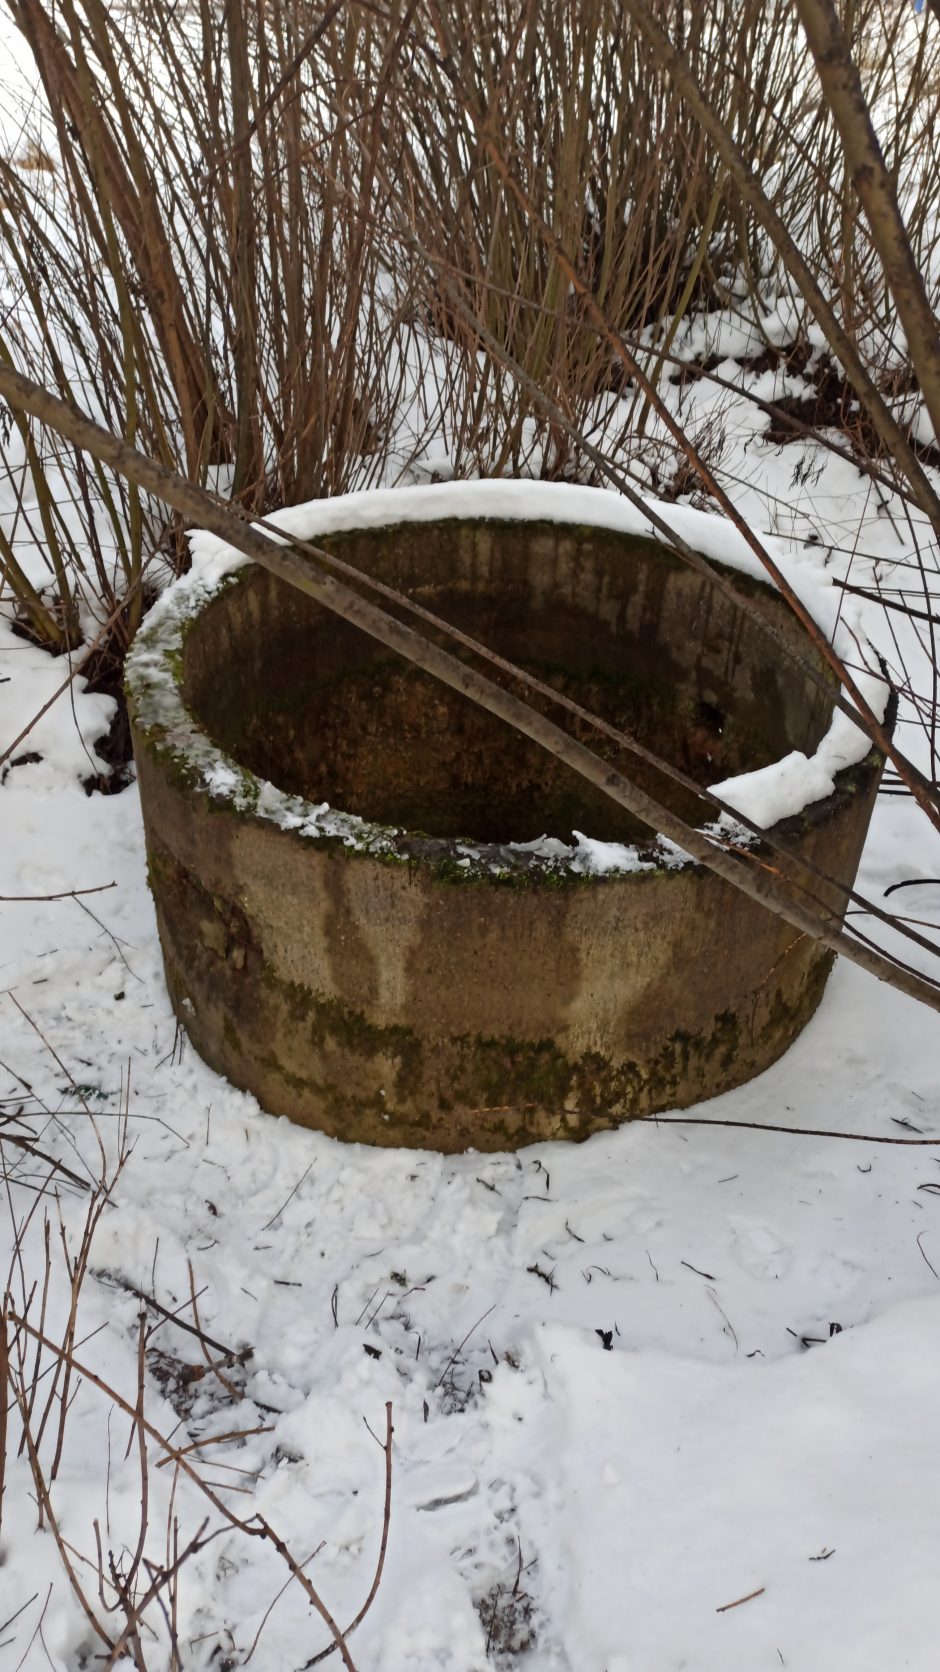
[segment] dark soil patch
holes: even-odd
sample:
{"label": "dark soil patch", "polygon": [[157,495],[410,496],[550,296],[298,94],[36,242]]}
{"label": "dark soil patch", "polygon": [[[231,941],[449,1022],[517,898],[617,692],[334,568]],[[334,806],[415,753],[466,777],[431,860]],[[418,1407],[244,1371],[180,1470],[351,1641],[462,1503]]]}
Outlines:
{"label": "dark soil patch", "polygon": [[[20,614],[9,623],[13,636],[39,647],[55,658],[62,656],[77,648],[77,644],[64,644],[60,647],[53,646],[36,628],[26,614]],[[56,611],[56,615],[61,615],[61,611]]]}
{"label": "dark soil patch", "polygon": [[527,1655],[537,1646],[533,1620],[534,1608],[532,1596],[521,1587],[522,1573],[521,1549],[514,1583],[496,1584],[477,1603],[477,1611],[486,1633],[485,1651],[488,1662],[500,1669],[508,1668]]}
{"label": "dark soil patch", "polygon": [[133,759],[129,719],[123,685],[123,672],[127,646],[107,641],[90,655],[82,670],[89,692],[106,694],[114,699],[116,707],[107,733],[96,742],[93,752],[103,761],[101,772],[91,774],[82,782],[87,794],[98,793],[109,795],[120,793],[134,778]]}
{"label": "dark soil patch", "polygon": [[28,751],[13,758],[4,766],[0,775],[0,787],[5,784],[10,772],[17,767],[40,763],[43,757],[37,751]]}
{"label": "dark soil patch", "polygon": [[[83,782],[86,794],[98,793],[106,795],[118,794],[135,779],[129,718],[124,688],[124,666],[129,646],[127,623],[122,612],[103,641],[90,652],[80,668],[89,692],[104,694],[114,699],[116,706],[108,732],[96,742],[94,752],[103,762],[103,771],[89,775]],[[147,614],[158,594],[153,587],[144,587],[143,616]]]}
{"label": "dark soil patch", "polygon": [[[791,376],[804,379],[807,387],[803,394],[780,397],[772,403],[763,439],[772,444],[781,445],[807,440],[807,430],[838,429],[862,458],[877,459],[884,456],[885,449],[870,414],[859,401],[852,386],[828,351],[817,352],[807,341],[795,341],[780,346],[768,345],[758,355],[737,357],[735,364],[757,376],[782,368]],[[672,370],[670,383],[682,387],[707,375],[722,363],[722,356],[710,355],[697,362]],[[919,383],[912,369],[902,369],[891,375],[890,386],[882,391],[890,401],[919,391]],[[916,455],[923,465],[940,469],[940,447],[911,440]]]}
{"label": "dark soil patch", "polygon": [[689,384],[696,382],[717,369],[728,357],[717,354],[712,354],[694,362],[686,362],[672,368],[667,379],[671,385],[683,388]]}
{"label": "dark soil patch", "polygon": [[775,370],[783,364],[787,372],[794,376],[809,376],[808,370],[815,351],[809,343],[804,341],[796,341],[780,346],[769,345],[757,355],[741,357],[737,362],[744,369],[752,371],[756,375],[761,375],[768,371]]}
{"label": "dark soil patch", "polygon": [[[860,456],[871,459],[883,458],[885,449],[869,411],[858,399],[849,381],[828,353],[822,353],[803,374],[809,385],[805,395],[784,397],[774,403],[776,411],[763,435],[765,440],[779,444],[805,438],[801,430],[792,427],[785,421],[790,417],[811,428],[833,428],[841,431]],[[935,444],[924,444],[909,436],[912,447],[922,465],[940,469],[940,448]]]}
{"label": "dark soil patch", "polygon": [[[785,421],[790,417],[809,428],[837,428],[869,455],[880,448],[878,437],[869,417],[860,406],[854,390],[828,354],[823,354],[812,364],[801,356],[802,363],[791,364],[790,356],[782,355],[787,371],[804,378],[808,386],[805,394],[779,397],[774,403],[775,414],[771,418],[763,439],[778,444],[803,439],[799,431]],[[773,368],[766,353],[751,369],[763,371]]]}

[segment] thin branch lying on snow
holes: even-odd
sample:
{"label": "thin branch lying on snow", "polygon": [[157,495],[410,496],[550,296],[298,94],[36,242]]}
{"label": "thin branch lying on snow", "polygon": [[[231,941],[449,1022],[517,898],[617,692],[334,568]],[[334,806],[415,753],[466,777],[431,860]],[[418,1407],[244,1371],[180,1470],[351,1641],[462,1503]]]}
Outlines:
{"label": "thin branch lying on snow", "polygon": [[[392,1417],[392,1402],[386,1401],[386,1435],[384,1443],[379,1442],[385,1458],[385,1488],[382,1531],[378,1558],[371,1587],[363,1605],[343,1634],[347,1638],[359,1627],[371,1608],[380,1585],[386,1558],[390,1525],[392,1485],[392,1444],[394,1432]],[[340,1646],[334,1642],[305,1663],[302,1671],[325,1660]]]}
{"label": "thin branch lying on snow", "polygon": [[35,1160],[39,1161],[61,1175],[80,1190],[85,1192],[89,1187],[88,1182],[72,1171],[59,1160],[47,1154],[39,1148],[33,1140],[19,1133],[12,1133],[6,1130],[6,1122],[0,1129],[0,1155],[5,1145],[9,1145]]}
{"label": "thin branch lying on snow", "polygon": [[480,1325],[491,1314],[495,1306],[495,1302],[475,1322],[456,1348],[435,1386],[436,1390],[440,1388],[449,1372],[456,1362],[464,1347]]}
{"label": "thin branch lying on snow", "polygon": [[155,1297],[124,1279],[111,1279],[114,1288],[135,1296],[147,1307],[153,1309],[164,1321],[197,1338],[204,1348],[209,1348],[221,1355],[223,1364],[228,1367],[246,1364],[252,1356],[252,1349],[247,1346],[236,1350],[216,1340],[205,1331],[199,1323],[192,1325],[178,1315],[183,1305],[192,1304],[191,1298],[174,1311],[163,1306]]}
{"label": "thin branch lying on snow", "polygon": [[806,1137],[815,1137],[884,1145],[901,1146],[937,1147],[940,1142],[940,1135],[929,1137],[900,1138],[889,1135],[845,1132],[829,1129],[814,1129],[780,1124],[695,1116],[646,1114],[630,1117],[633,1122],[651,1122],[661,1125],[689,1125],[737,1128]]}
{"label": "thin branch lying on snow", "polygon": [[73,889],[55,893],[34,895],[0,895],[0,903],[44,903],[94,894],[115,888],[118,884],[113,881],[109,883],[93,887]]}
{"label": "thin branch lying on snow", "polygon": [[723,1613],[735,1609],[752,1600],[764,1594],[766,1587],[762,1586],[757,1589],[739,1598],[734,1601],[720,1606],[716,1608],[716,1613]]}
{"label": "thin branch lying on snow", "polygon": [[286,1199],[268,1222],[261,1229],[262,1233],[272,1227],[294,1197],[313,1167],[313,1163],[311,1162],[294,1186]]}
{"label": "thin branch lying on snow", "polygon": [[924,1250],[921,1239],[927,1233],[921,1232],[915,1239],[919,1250],[925,1262],[935,1277],[940,1281],[940,1272],[937,1271]]}

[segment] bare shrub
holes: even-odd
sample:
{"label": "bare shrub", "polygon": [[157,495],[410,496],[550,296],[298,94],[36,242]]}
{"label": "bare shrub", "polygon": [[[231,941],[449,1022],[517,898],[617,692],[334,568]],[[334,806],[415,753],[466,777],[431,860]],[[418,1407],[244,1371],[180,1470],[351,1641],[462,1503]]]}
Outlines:
{"label": "bare shrub", "polygon": [[[74,1172],[32,1141],[32,1118],[24,1110],[0,1124],[4,1188],[11,1220],[12,1252],[0,1307],[0,1524],[14,1512],[18,1530],[24,1530],[24,1493],[12,1498],[8,1482],[10,1461],[25,1455],[32,1481],[37,1522],[54,1540],[64,1578],[91,1635],[92,1650],[111,1668],[128,1658],[137,1669],[183,1666],[179,1632],[181,1576],[202,1551],[223,1533],[261,1540],[276,1553],[286,1576],[256,1634],[252,1653],[275,1603],[290,1582],[300,1587],[327,1630],[330,1641],[314,1662],[335,1651],[349,1672],[356,1672],[347,1640],[366,1617],[384,1572],[391,1509],[393,1427],[391,1405],[386,1406],[384,1511],[378,1559],[367,1596],[352,1622],[342,1630],[305,1570],[311,1559],[299,1560],[263,1515],[238,1513],[238,1482],[217,1479],[226,1466],[218,1461],[218,1444],[234,1447],[264,1429],[235,1421],[226,1433],[202,1438],[161,1432],[148,1413],[148,1379],[182,1395],[176,1406],[185,1423],[192,1383],[214,1377],[223,1396],[236,1402],[242,1395],[229,1378],[250,1358],[250,1349],[228,1349],[203,1331],[193,1283],[188,1319],[181,1308],[169,1313],[154,1297],[134,1288],[138,1304],[136,1328],[136,1387],[132,1397],[112,1385],[96,1364],[95,1350],[79,1325],[83,1291],[92,1273],[93,1240],[103,1212],[113,1201],[130,1154],[127,1089],[113,1134],[104,1139],[88,1107],[77,1112],[99,1165]],[[108,1457],[85,1550],[77,1546],[74,1506],[65,1529],[59,1507],[60,1470],[68,1441],[70,1411],[81,1386],[96,1393],[107,1406]],[[114,1519],[121,1454],[111,1455],[112,1416],[115,1434],[129,1430],[123,1468],[136,1458],[138,1512],[128,1520],[126,1482],[120,1481],[123,1512]],[[198,1361],[190,1365],[151,1344],[151,1337],[168,1322],[198,1347]],[[64,1185],[85,1197],[84,1220],[78,1232],[67,1229],[55,1192]],[[193,1528],[194,1510],[201,1498],[205,1514]],[[32,1205],[24,1211],[27,1190],[34,1194]]]}

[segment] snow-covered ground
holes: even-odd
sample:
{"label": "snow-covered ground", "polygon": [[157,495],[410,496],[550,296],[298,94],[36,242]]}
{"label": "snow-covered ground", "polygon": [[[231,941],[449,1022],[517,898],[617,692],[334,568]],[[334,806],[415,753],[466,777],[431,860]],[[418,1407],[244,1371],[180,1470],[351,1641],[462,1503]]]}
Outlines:
{"label": "snow-covered ground", "polygon": [[[160,1447],[165,1435],[241,1519],[265,1516],[344,1627],[367,1599],[382,1539],[387,1402],[394,1426],[391,1518],[384,1574],[373,1606],[348,1643],[357,1672],[719,1672],[934,1672],[939,1662],[933,1588],[940,1559],[940,1018],[839,961],[816,1018],[769,1073],[687,1115],[798,1128],[801,1135],[663,1121],[510,1156],[451,1156],[345,1146],[273,1119],[207,1068],[177,1032],[163,982],[135,785],[110,798],[83,792],[112,703],[65,684],[68,668],[13,634],[0,598],[0,775],[0,1119],[90,1184],[131,1150],[95,1231],[75,1329],[77,1363],[134,1407],[141,1291],[158,1304],[147,1311],[148,1559],[167,1563],[209,1522],[180,1575],[176,1632],[185,1668],[299,1672],[331,1639],[272,1544],[232,1527]],[[140,1531],[141,1467],[128,1414],[89,1376],[75,1376],[52,1498],[60,1553],[12,1416],[0,1531],[0,1672],[108,1666],[108,1652],[74,1593],[62,1552],[112,1639],[124,1624],[98,1593],[98,1563],[128,1570]],[[814,444],[773,448],[745,391],[768,400],[807,391],[785,368],[743,371],[739,359],[793,338],[793,310],[775,303],[756,332],[739,314],[708,315],[674,345],[680,355],[728,355],[715,372],[740,384],[738,396],[704,379],[663,389],[693,435],[711,434],[722,481],[754,528],[853,581],[913,588],[914,523],[850,464]],[[10,1183],[0,1208],[0,1275],[17,1309],[45,1277],[44,1210],[50,1223],[46,1334],[61,1341],[71,1296],[66,1259],[81,1243],[90,1193],[61,1173],[40,1199],[46,1168],[5,1144]],[[906,798],[880,798],[860,879],[875,900],[894,882],[940,878],[940,842]],[[923,688],[928,665],[911,628],[871,609],[866,626],[897,676],[905,659]],[[672,480],[676,450],[651,418],[645,459],[629,461],[642,487]],[[0,483],[0,512],[34,578],[46,578],[9,483]],[[940,884],[926,880],[891,898],[912,916],[940,926]],[[141,1654],[151,1672],[167,1667],[168,1624],[154,1602]],[[595,417],[599,446],[621,435],[627,406],[608,396]],[[410,479],[451,474],[446,434]],[[191,1292],[222,1374],[184,1375],[203,1364]],[[3,110],[0,141],[11,154],[33,130]],[[55,1401],[42,1442],[47,1476],[60,1420]],[[908,706],[898,736],[927,765]],[[35,1423],[54,1379],[40,1361]]]}
{"label": "snow-covered ground", "polygon": [[[841,961],[816,1017],[783,1061],[747,1086],[688,1113],[796,1127],[806,1136],[660,1122],[508,1156],[452,1156],[345,1146],[272,1119],[205,1067],[177,1033],[163,983],[135,786],[112,798],[83,793],[92,739],[108,720],[109,700],[75,693],[59,700],[21,748],[44,758],[10,768],[0,791],[0,895],[43,895],[115,884],[81,899],[0,902],[0,1113],[28,1116],[41,1147],[87,1178],[116,1154],[125,1106],[130,1156],[98,1225],[79,1309],[76,1359],[134,1405],[140,1289],[191,1326],[190,1267],[203,1331],[247,1360],[182,1387],[179,1365],[203,1363],[194,1335],[149,1312],[147,1420],[187,1454],[239,1516],[264,1515],[293,1552],[342,1626],[355,1616],[370,1588],[382,1532],[386,1401],[394,1424],[391,1528],[383,1583],[349,1650],[358,1672],[472,1672],[515,1663],[538,1672],[753,1672],[782,1665],[798,1672],[933,1672],[937,1659],[932,1583],[940,1557],[940,1198],[940,1021]],[[177,1625],[184,1666],[237,1666],[249,1656],[260,1672],[302,1667],[330,1638],[295,1580],[275,1602],[288,1573],[272,1547],[228,1526],[182,1566]],[[27,1457],[9,1460],[0,1548],[0,1624],[0,1669],[107,1664],[37,1510]],[[113,1636],[119,1628],[97,1602],[96,1519],[104,1552],[135,1549],[140,1519],[140,1466],[128,1416],[88,1379],[75,1384],[53,1498],[62,1540]],[[881,798],[864,860],[862,886],[877,898],[896,880],[940,876],[936,839],[906,798]],[[62,680],[63,667],[0,627],[0,753]],[[895,526],[866,507],[837,459],[815,483],[813,515],[882,563],[901,549]],[[225,1524],[191,1481],[174,1478],[153,1441],[149,1469],[149,1554],[164,1559],[174,1516],[181,1550],[208,1514],[206,1536]],[[88,1197],[61,1176],[52,1222],[47,1333],[61,1339],[69,1295],[57,1220],[73,1250],[82,1234]],[[7,1278],[16,1303],[44,1271],[41,1209]],[[32,1205],[42,1169],[21,1158],[3,1238]],[[940,922],[940,888],[925,882],[900,896],[909,915]],[[799,454],[761,447],[767,480],[781,490]],[[875,1141],[937,1134],[937,1148]],[[148,1666],[165,1665],[165,1647],[145,1639]]]}

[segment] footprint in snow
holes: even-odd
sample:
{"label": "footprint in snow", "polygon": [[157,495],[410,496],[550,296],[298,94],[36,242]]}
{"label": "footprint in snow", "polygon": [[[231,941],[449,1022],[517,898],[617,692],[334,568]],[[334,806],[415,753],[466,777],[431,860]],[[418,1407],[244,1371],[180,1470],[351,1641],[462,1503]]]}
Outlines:
{"label": "footprint in snow", "polygon": [[777,1280],[788,1274],[793,1262],[792,1250],[770,1227],[763,1223],[732,1216],[730,1222],[734,1258],[743,1270],[753,1277],[763,1280]]}
{"label": "footprint in snow", "polygon": [[627,1207],[626,1212],[621,1211],[625,1230],[645,1236],[662,1225],[664,1216],[660,1206],[651,1200],[640,1198],[632,1205]]}

